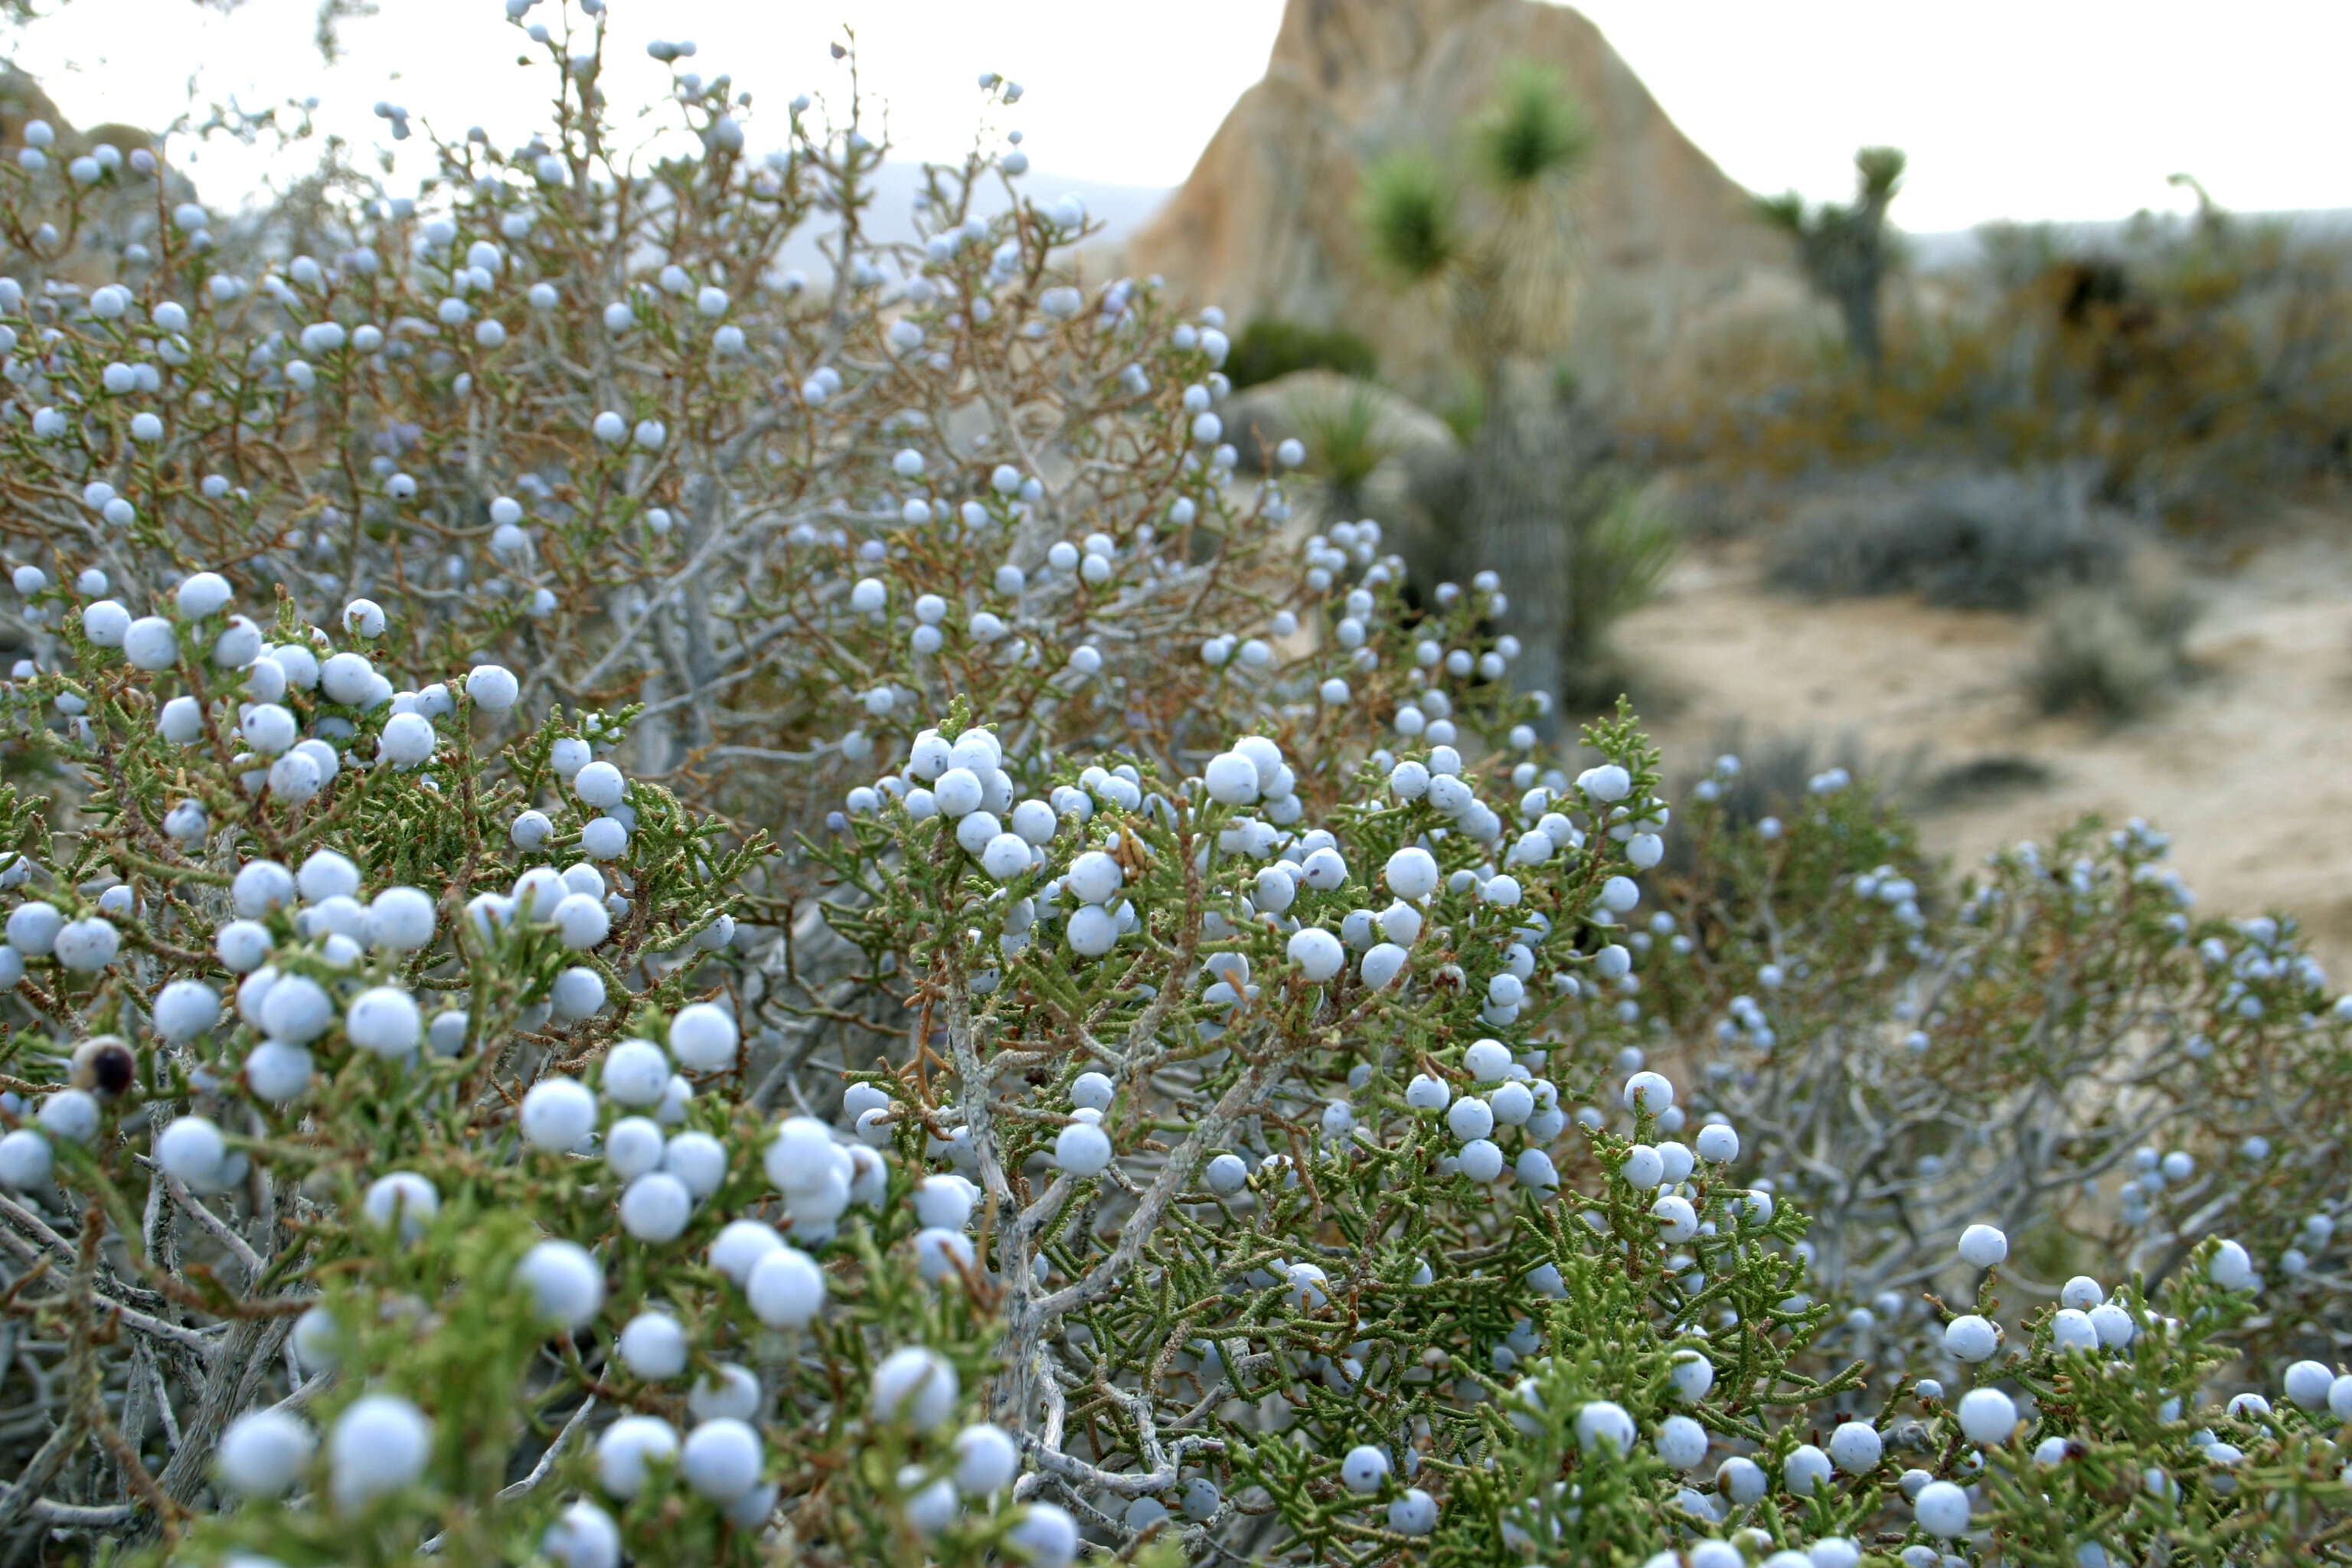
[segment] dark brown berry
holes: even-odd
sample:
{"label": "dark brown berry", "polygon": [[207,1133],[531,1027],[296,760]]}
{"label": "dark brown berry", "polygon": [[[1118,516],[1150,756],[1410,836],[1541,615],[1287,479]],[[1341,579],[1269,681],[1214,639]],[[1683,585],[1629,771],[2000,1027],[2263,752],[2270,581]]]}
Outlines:
{"label": "dark brown berry", "polygon": [[70,1081],[75,1086],[106,1100],[115,1099],[131,1088],[137,1076],[137,1060],[132,1051],[119,1037],[99,1035],[84,1041],[75,1051],[71,1058]]}

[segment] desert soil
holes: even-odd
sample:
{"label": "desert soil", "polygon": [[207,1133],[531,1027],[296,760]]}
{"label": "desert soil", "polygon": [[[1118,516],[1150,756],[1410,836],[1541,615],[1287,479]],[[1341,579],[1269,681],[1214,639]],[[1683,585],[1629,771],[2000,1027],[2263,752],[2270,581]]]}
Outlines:
{"label": "desert soil", "polygon": [[1618,638],[1633,667],[1651,671],[1650,719],[1673,777],[1701,764],[1734,722],[1751,738],[1809,732],[1829,744],[1850,735],[1869,757],[1917,759],[1920,780],[1965,764],[2023,760],[2047,770],[2046,782],[1974,795],[1921,818],[1927,847],[1963,868],[2006,842],[2042,838],[2086,812],[2117,822],[2136,814],[2173,833],[2175,864],[2199,894],[2200,913],[2294,913],[2339,984],[2352,981],[2352,554],[2343,548],[2343,517],[2301,514],[2231,570],[2199,575],[2205,607],[2188,645],[2199,671],[2158,714],[2124,726],[2043,716],[2023,683],[2039,633],[2032,617],[1932,608],[1900,597],[1810,604],[1769,589],[1752,545],[1694,546],[1678,564],[1660,598],[1622,624]]}

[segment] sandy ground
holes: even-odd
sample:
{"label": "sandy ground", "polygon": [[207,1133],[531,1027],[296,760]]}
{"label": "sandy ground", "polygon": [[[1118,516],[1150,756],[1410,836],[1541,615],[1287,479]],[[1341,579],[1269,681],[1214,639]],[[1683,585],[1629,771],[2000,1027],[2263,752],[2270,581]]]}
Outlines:
{"label": "sandy ground", "polygon": [[1670,775],[1707,757],[1727,721],[1741,721],[1750,738],[1800,731],[1831,742],[1850,732],[1874,757],[1922,752],[1921,777],[1983,759],[2028,758],[2050,770],[2047,785],[2018,787],[1925,816],[1921,826],[1929,847],[1965,865],[2002,843],[2041,837],[2084,813],[2144,817],[2174,834],[2174,859],[2209,912],[2294,912],[2339,983],[2352,982],[2352,552],[2344,549],[2342,517],[2302,516],[2233,571],[2197,578],[2206,606],[2188,645],[2200,672],[2160,713],[2128,726],[2043,717],[2021,682],[2038,637],[2032,618],[1935,609],[1896,597],[1814,605],[1766,588],[1752,547],[1696,547],[1684,556],[1660,598],[1621,625],[1619,642],[1635,666],[1654,672],[1653,731],[1667,753]]}

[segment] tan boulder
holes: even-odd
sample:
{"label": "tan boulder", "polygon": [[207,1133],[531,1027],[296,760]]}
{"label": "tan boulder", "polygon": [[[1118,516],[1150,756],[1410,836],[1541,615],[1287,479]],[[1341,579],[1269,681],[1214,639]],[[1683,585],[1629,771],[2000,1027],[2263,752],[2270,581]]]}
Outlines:
{"label": "tan boulder", "polygon": [[[119,246],[142,242],[152,248],[162,223],[154,178],[124,172],[84,195],[80,226],[74,227],[66,203],[57,200],[37,201],[33,217],[51,221],[61,232],[62,246],[42,257],[41,273],[50,279],[89,288],[118,279],[126,265]],[[25,143],[25,127],[33,121],[47,121],[54,133],[47,190],[58,192],[68,163],[104,144],[123,153],[156,147],[154,137],[136,127],[110,121],[81,131],[68,121],[35,79],[8,62],[0,61],[0,157],[14,162]],[[163,170],[163,206],[195,199],[194,186],[176,170]]]}
{"label": "tan boulder", "polygon": [[1592,389],[1634,388],[1717,303],[1753,291],[1756,273],[1794,276],[1788,242],[1749,216],[1748,195],[1677,129],[1596,27],[1575,10],[1534,0],[1290,0],[1265,77],[1236,102],[1190,176],[1126,247],[1130,271],[1162,274],[1182,298],[1223,306],[1237,327],[1258,316],[1356,331],[1381,351],[1382,375],[1433,403],[1444,401],[1459,374],[1444,311],[1427,295],[1401,295],[1374,272],[1355,215],[1362,173],[1389,151],[1415,147],[1443,155],[1454,131],[1484,111],[1507,69],[1528,60],[1554,68],[1582,106],[1595,133],[1594,155],[1573,189],[1582,293],[1571,349],[1580,374]]}
{"label": "tan boulder", "polygon": [[55,104],[35,79],[9,62],[0,61],[0,151],[12,155],[25,144],[24,127],[32,121],[46,121],[58,134],[54,151],[69,156],[87,150],[88,141],[66,121]]}
{"label": "tan boulder", "polygon": [[[1308,481],[1298,497],[1300,531],[1369,516],[1407,534],[1424,532],[1431,525],[1423,500],[1432,475],[1449,475],[1461,462],[1458,441],[1444,420],[1391,390],[1319,369],[1291,374],[1232,394],[1218,409],[1229,437],[1241,454],[1243,471],[1264,471],[1272,450],[1285,438],[1298,437],[1309,452]],[[1350,482],[1335,485],[1319,432],[1350,426],[1369,468]]]}
{"label": "tan boulder", "polygon": [[1329,370],[1311,369],[1293,373],[1232,393],[1218,408],[1229,438],[1237,446],[1244,469],[1263,468],[1265,452],[1287,437],[1311,438],[1318,423],[1339,419],[1360,399],[1368,438],[1391,457],[1427,447],[1454,448],[1456,438],[1443,419],[1389,388],[1359,381]]}

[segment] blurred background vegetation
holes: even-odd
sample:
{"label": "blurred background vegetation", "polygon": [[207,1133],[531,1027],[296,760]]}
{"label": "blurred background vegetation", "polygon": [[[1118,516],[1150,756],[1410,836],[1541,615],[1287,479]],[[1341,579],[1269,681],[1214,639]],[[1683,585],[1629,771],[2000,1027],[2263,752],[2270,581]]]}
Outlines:
{"label": "blurred background vegetation", "polygon": [[[1843,345],[1755,339],[1727,344],[1706,369],[1707,393],[1641,412],[1659,457],[1778,471],[1828,461],[1846,466],[1923,453],[2008,469],[2073,461],[2091,465],[2097,498],[2158,521],[2200,527],[2243,516],[2295,485],[2344,476],[2352,437],[2352,247],[2298,233],[2287,221],[2231,216],[2198,190],[2199,211],[2185,222],[2142,215],[2109,236],[2091,237],[2046,226],[1995,226],[1979,232],[1981,259],[1927,279],[1896,310],[1873,303],[1859,338],[1860,284],[1830,281],[1808,260],[1817,288],[1836,295],[1850,329]],[[1819,218],[1790,216],[1810,258]]]}
{"label": "blurred background vegetation", "polygon": [[1611,628],[1660,591],[1685,539],[1754,541],[1774,587],[1803,600],[1890,595],[2037,618],[2041,640],[2020,681],[2039,710],[2126,721],[2151,715],[2196,669],[2185,648],[2202,604],[2183,564],[2227,550],[2283,507],[2336,484],[2352,463],[2352,245],[2225,211],[2185,175],[2197,211],[2094,230],[1999,225],[1979,232],[1967,258],[1924,268],[1895,225],[1906,158],[1895,147],[1861,147],[1851,202],[1809,205],[1794,195],[1750,199],[1750,220],[1779,236],[1819,318],[1784,311],[1693,334],[1644,377],[1585,375],[1577,317],[1588,305],[1578,186],[1599,145],[1592,122],[1557,73],[1525,62],[1502,73],[1484,110],[1392,147],[1365,165],[1353,210],[1365,265],[1398,309],[1441,321],[1460,367],[1447,382],[1383,377],[1381,349],[1357,331],[1260,315],[1241,326],[1230,368],[1249,431],[1299,435],[1311,451],[1327,521],[1370,513],[1390,524],[1423,584],[1497,563],[1513,602],[1509,626],[1531,645],[1522,679],[1559,692],[1569,712],[1600,710],[1641,676],[1613,647]]}

